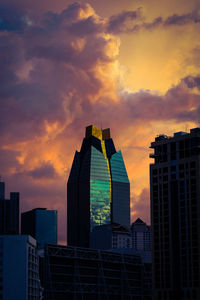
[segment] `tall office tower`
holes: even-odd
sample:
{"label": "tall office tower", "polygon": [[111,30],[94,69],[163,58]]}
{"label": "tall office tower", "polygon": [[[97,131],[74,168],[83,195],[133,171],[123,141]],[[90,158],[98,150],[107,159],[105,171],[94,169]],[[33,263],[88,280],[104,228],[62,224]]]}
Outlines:
{"label": "tall office tower", "polygon": [[154,300],[177,300],[200,299],[200,197],[200,128],[194,128],[188,133],[181,132],[175,133],[173,137],[168,137],[164,135],[156,137],[154,142],[151,143],[151,147],[155,152],[149,156],[154,159],[154,164],[150,165],[151,212],[153,243],[153,274]]}
{"label": "tall office tower", "polygon": [[22,234],[26,234],[30,235],[37,240],[38,248],[44,248],[45,244],[57,244],[57,211],[55,210],[48,210],[45,208],[37,208],[30,211],[25,212],[21,214],[21,230]]}
{"label": "tall office tower", "polygon": [[86,127],[86,134],[80,152],[76,151],[73,162],[67,185],[67,237],[68,245],[90,247],[90,233],[95,226],[107,224],[116,223],[126,227],[130,227],[130,185],[121,151],[116,152],[112,138],[110,136],[110,128],[101,130],[93,125]]}
{"label": "tall office tower", "polygon": [[139,251],[151,251],[151,230],[151,226],[149,226],[139,218],[134,222],[133,222],[131,226],[132,244],[132,248]]}
{"label": "tall office tower", "polygon": [[10,195],[10,199],[5,199],[5,184],[4,182],[0,182],[0,234],[19,234],[19,197],[20,199],[19,193],[15,192],[11,192]]}
{"label": "tall office tower", "polygon": [[41,287],[39,277],[39,259],[36,250],[36,241],[29,236],[25,235],[1,235],[0,238],[0,299],[5,300],[9,300],[13,299],[20,300],[28,300],[32,299],[39,300],[41,299]]}

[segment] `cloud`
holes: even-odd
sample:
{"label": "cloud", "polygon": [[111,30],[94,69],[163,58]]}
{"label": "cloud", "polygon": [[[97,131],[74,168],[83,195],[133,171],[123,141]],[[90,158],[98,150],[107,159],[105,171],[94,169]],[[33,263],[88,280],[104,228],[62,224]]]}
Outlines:
{"label": "cloud", "polygon": [[121,32],[127,32],[133,30],[134,26],[133,24],[139,21],[141,21],[141,10],[139,7],[137,10],[133,11],[125,11],[120,13],[116,15],[113,15],[109,18],[107,26],[107,31],[112,33],[116,33],[117,34]]}
{"label": "cloud", "polygon": [[136,218],[141,218],[142,220],[148,224],[150,224],[150,192],[148,188],[144,188],[146,189],[143,189],[138,197],[136,196],[135,195],[135,200],[132,208],[132,212],[133,218],[132,216],[132,221],[138,219]]}
{"label": "cloud", "polygon": [[[23,15],[22,16],[22,11],[19,10],[16,5],[2,5],[0,8],[0,31],[14,31],[23,32],[25,28],[27,28],[29,25],[29,20],[26,16],[25,14]],[[23,12],[24,13],[24,9]]]}
{"label": "cloud", "polygon": [[170,16],[165,20],[163,25],[165,26],[178,25],[186,25],[192,23],[200,23],[200,17],[199,13],[195,11],[195,12],[190,13],[181,15],[174,14]]}
{"label": "cloud", "polygon": [[0,176],[4,177],[2,178],[4,179],[7,175],[8,174],[15,172],[19,167],[20,166],[19,162],[17,158],[20,154],[20,152],[12,150],[2,149],[0,149]]}
{"label": "cloud", "polygon": [[26,173],[30,176],[35,179],[54,179],[56,176],[56,172],[54,168],[51,164],[50,162],[44,162],[41,166],[34,169]]}
{"label": "cloud", "polygon": [[116,15],[111,16],[108,21],[107,27],[107,31],[114,34],[129,33],[136,32],[142,30],[152,30],[161,27],[166,28],[172,26],[182,26],[190,24],[196,24],[200,23],[200,16],[198,11],[196,11],[182,15],[174,14],[164,19],[163,17],[159,16],[155,18],[152,22],[147,22],[144,15],[142,13],[142,8],[137,9],[139,10],[133,11],[125,11]]}
{"label": "cloud", "polygon": [[[100,72],[107,72],[106,68],[110,68],[115,59],[115,47],[117,48],[117,39],[104,33],[101,29],[101,22],[88,4],[80,4],[76,3],[71,5],[59,14],[51,13],[45,14],[40,23],[32,25],[25,29],[23,36],[16,32],[12,32],[6,31],[1,33],[0,37],[1,45],[0,51],[2,59],[1,64],[1,94],[2,114],[1,123],[10,139],[13,131],[13,138],[28,140],[30,133],[34,131],[35,136],[39,136],[44,135],[46,130],[45,121],[51,123],[58,121],[60,126],[63,126],[66,121],[66,117],[70,117],[71,113],[70,110],[77,106],[84,109],[83,99],[91,98],[95,99],[94,94],[98,94],[101,89],[105,87],[104,82],[105,78],[112,87],[112,77],[110,80],[108,75],[99,76]],[[17,137],[16,133],[17,127],[19,133]],[[83,38],[83,27],[85,33]]]}
{"label": "cloud", "polygon": [[196,87],[197,88],[200,90],[200,77],[198,77],[188,76],[184,78],[184,82],[185,82],[188,88],[192,89]]}

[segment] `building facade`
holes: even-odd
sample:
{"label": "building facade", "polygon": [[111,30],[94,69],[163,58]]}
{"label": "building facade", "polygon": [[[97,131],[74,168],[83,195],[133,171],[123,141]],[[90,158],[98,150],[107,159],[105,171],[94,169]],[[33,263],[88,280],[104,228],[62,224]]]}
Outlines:
{"label": "building facade", "polygon": [[94,228],[91,234],[91,248],[98,249],[102,249],[109,250],[107,249],[126,248],[132,248],[132,242],[130,229],[128,229],[120,225],[121,224],[112,223],[112,224],[97,226]]}
{"label": "building facade", "polygon": [[177,300],[200,299],[200,201],[200,128],[190,129],[190,133],[181,132],[175,133],[173,137],[170,137],[162,135],[155,138],[155,141],[151,143],[151,147],[155,152],[149,156],[155,160],[150,166],[151,211],[151,218],[153,241],[153,287],[155,300]]}
{"label": "building facade", "polygon": [[39,262],[36,250],[36,241],[32,237],[25,235],[1,235],[0,238],[0,299],[5,300],[11,299],[22,300],[38,300],[42,299],[41,296],[42,289],[41,288],[39,276]]}
{"label": "building facade", "polygon": [[38,248],[44,248],[45,244],[57,244],[57,211],[55,210],[48,210],[45,208],[37,208],[30,211],[25,212],[21,214],[21,230],[22,234],[26,234],[30,235],[37,240]]}
{"label": "building facade", "polygon": [[121,299],[150,300],[151,290],[147,292],[148,288],[149,278],[148,278],[146,284],[144,279],[148,277],[144,274],[144,266],[141,260],[140,256],[117,253],[106,251],[74,247],[46,245],[44,253],[43,268],[43,273],[42,284],[44,288],[44,300],[87,299],[87,300],[102,299],[116,300]]}
{"label": "building facade", "polygon": [[0,234],[19,234],[19,204],[20,194],[17,192],[11,192],[10,195],[10,199],[6,199],[5,196],[5,184],[4,182],[0,182]]}
{"label": "building facade", "polygon": [[148,225],[139,218],[134,222],[132,223],[131,228],[132,244],[132,248],[138,251],[151,251],[152,245],[151,228],[152,227]]}
{"label": "building facade", "polygon": [[118,223],[126,227],[130,227],[130,185],[121,151],[116,152],[112,138],[110,136],[110,129],[101,130],[93,125],[86,127],[86,133],[81,148],[80,152],[76,151],[74,158],[67,185],[67,237],[68,245],[90,247],[90,234],[95,226],[97,226],[114,223]]}

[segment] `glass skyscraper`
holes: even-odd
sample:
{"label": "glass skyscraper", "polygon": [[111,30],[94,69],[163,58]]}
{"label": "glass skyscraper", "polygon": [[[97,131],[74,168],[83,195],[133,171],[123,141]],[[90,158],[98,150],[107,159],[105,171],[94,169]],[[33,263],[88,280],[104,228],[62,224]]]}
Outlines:
{"label": "glass skyscraper", "polygon": [[67,237],[68,245],[90,247],[90,234],[95,226],[99,226],[105,224],[118,223],[126,227],[130,227],[130,185],[121,151],[116,152],[112,138],[110,136],[110,129],[100,130],[92,124],[86,128],[86,134],[80,152],[76,151],[73,162],[67,185]]}

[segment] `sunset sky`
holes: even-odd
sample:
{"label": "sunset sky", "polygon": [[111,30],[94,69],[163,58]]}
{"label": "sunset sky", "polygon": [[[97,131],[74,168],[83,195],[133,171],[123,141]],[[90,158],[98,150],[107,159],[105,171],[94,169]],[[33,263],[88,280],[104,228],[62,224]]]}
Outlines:
{"label": "sunset sky", "polygon": [[66,184],[75,151],[79,151],[85,132],[85,127],[91,124],[104,128],[109,127],[117,150],[122,151],[131,184],[132,222],[138,217],[149,223],[149,164],[150,144],[159,133],[170,135],[178,131],[187,131],[191,128],[199,126],[200,116],[200,0],[96,0],[75,2],[67,0],[1,0],[0,5],[0,174],[6,183],[7,196],[10,191],[19,191],[21,195],[21,211],[39,207],[58,210],[59,241],[63,243],[66,239]]}

